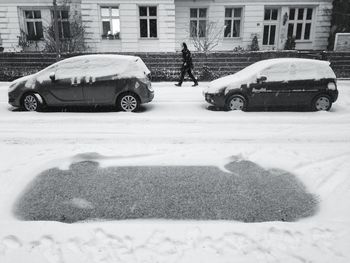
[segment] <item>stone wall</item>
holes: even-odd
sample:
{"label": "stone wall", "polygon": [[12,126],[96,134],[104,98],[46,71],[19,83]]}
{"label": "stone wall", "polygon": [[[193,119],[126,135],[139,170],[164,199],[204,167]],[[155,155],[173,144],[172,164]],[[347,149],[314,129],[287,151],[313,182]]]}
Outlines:
{"label": "stone wall", "polygon": [[[270,52],[215,52],[207,54],[201,53],[193,53],[194,71],[200,81],[204,81],[212,80],[219,77],[232,74],[257,61],[265,59],[283,57],[292,57],[309,58],[327,60],[331,62],[331,66],[335,72],[338,78],[350,78],[350,52],[328,52],[306,51],[290,51],[282,52],[272,51]],[[0,53],[0,81],[9,81],[38,71],[55,62],[56,62],[55,54],[33,53]],[[176,81],[179,76],[179,70],[181,66],[181,53],[121,53],[123,54],[140,56],[151,71],[153,81]],[[63,54],[62,59],[79,54]]]}

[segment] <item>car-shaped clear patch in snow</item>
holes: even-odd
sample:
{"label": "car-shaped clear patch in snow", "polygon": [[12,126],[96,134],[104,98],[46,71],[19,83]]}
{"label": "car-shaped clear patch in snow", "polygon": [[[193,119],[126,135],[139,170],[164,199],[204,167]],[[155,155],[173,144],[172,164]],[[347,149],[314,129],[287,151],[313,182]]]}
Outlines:
{"label": "car-shaped clear patch in snow", "polygon": [[136,111],[140,104],[152,101],[154,94],[150,79],[150,71],[139,57],[119,55],[84,55],[66,59],[49,66],[37,73],[13,81],[10,85],[8,94],[9,104],[16,107],[22,107],[28,111],[38,111],[44,106],[86,106],[109,105],[115,105],[120,109],[124,111]]}
{"label": "car-shaped clear patch in snow", "polygon": [[274,107],[303,107],[308,106],[315,110],[323,110],[328,111],[337,99],[338,93],[336,82],[336,77],[328,62],[319,60],[295,58],[278,58],[259,61],[232,75],[226,76],[210,82],[209,87],[203,92],[207,102],[221,108],[228,110],[245,110],[252,107],[261,107],[265,108]]}

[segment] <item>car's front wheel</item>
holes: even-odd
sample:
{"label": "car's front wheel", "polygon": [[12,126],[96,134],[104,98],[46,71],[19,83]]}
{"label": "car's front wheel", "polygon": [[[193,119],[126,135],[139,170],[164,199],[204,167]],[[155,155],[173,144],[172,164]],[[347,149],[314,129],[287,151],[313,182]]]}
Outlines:
{"label": "car's front wheel", "polygon": [[40,111],[42,108],[42,103],[38,98],[39,95],[37,95],[33,93],[27,93],[23,98],[22,102],[23,108],[27,111]]}
{"label": "car's front wheel", "polygon": [[241,95],[233,95],[227,100],[226,109],[229,110],[238,110],[245,111],[247,107],[247,100]]}
{"label": "car's front wheel", "polygon": [[131,93],[125,93],[120,96],[117,103],[120,110],[122,110],[128,112],[133,112],[137,111],[140,105],[140,104],[139,100],[137,96]]}
{"label": "car's front wheel", "polygon": [[331,98],[327,95],[318,95],[313,101],[312,106],[313,110],[318,111],[329,111],[332,105],[332,103]]}

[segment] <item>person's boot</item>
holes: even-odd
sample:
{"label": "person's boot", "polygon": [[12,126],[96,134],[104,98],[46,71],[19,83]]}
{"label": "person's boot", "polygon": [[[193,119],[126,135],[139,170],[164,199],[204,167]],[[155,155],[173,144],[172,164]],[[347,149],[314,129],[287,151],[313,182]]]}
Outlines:
{"label": "person's boot", "polygon": [[173,85],[180,87],[181,87],[182,84],[178,83],[177,83]]}

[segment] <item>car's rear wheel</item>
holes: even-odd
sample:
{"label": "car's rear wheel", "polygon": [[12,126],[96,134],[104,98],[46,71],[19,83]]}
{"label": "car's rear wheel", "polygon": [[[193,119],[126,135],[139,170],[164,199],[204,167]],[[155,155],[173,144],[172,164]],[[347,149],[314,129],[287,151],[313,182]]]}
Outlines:
{"label": "car's rear wheel", "polygon": [[138,110],[140,105],[140,102],[138,98],[135,94],[129,93],[125,93],[120,96],[118,100],[118,105],[119,109],[128,112],[134,112]]}
{"label": "car's rear wheel", "polygon": [[42,101],[40,101],[38,97],[39,95],[32,93],[28,93],[23,97],[22,104],[23,108],[27,111],[39,111],[41,110],[43,105]]}
{"label": "car's rear wheel", "polygon": [[313,101],[312,106],[313,110],[318,111],[329,111],[332,105],[332,103],[331,98],[327,95],[318,95]]}
{"label": "car's rear wheel", "polygon": [[247,107],[247,101],[242,95],[238,95],[238,94],[230,97],[227,102],[226,107],[227,110],[238,110],[245,111]]}

